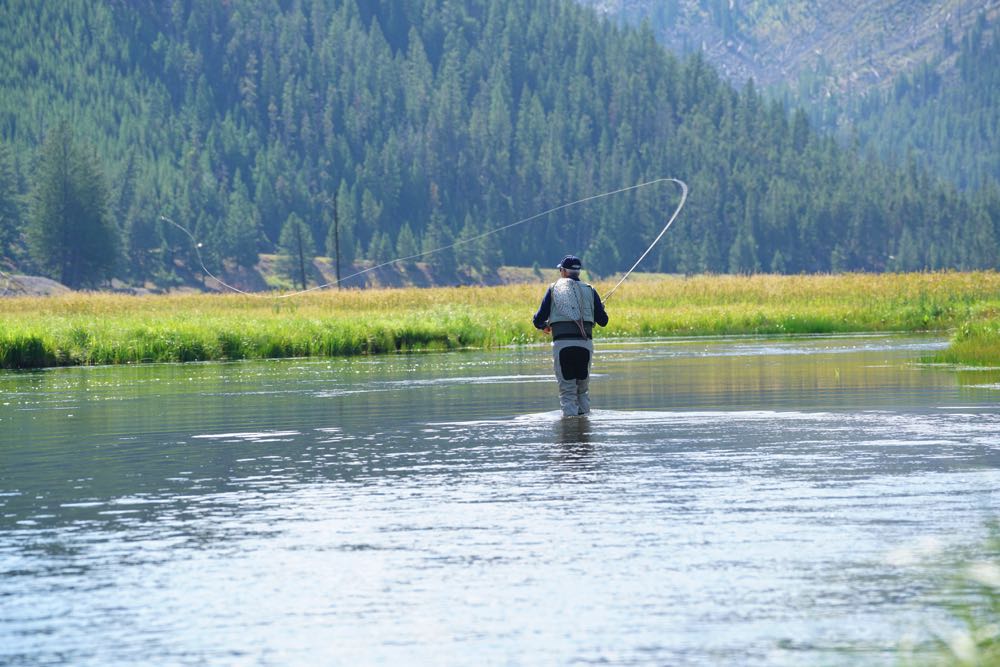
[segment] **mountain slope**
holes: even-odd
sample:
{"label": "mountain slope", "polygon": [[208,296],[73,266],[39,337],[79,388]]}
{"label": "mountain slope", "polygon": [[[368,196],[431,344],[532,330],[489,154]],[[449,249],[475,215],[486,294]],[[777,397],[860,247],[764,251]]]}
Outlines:
{"label": "mountain slope", "polygon": [[744,2],[681,0],[665,3],[642,0],[579,0],[609,16],[629,22],[651,21],[659,39],[675,51],[701,50],[707,59],[736,84],[751,78],[771,93],[804,105],[822,130],[834,131],[889,160],[899,163],[908,156],[966,189],[1000,179],[1000,132],[996,129],[997,89],[996,26],[1000,20],[1000,0],[973,3],[969,0],[900,0],[847,3],[755,0]]}
{"label": "mountain slope", "polygon": [[730,0],[578,0],[604,14],[631,23],[648,20],[661,41],[676,53],[702,49],[707,60],[738,85],[753,77],[762,88],[785,84],[804,97],[850,92],[857,93],[892,82],[897,75],[914,71],[923,61],[936,60],[948,50],[947,42],[959,39],[984,13],[989,20],[1000,16],[1000,0],[864,0],[848,3],[825,0],[747,0],[739,3]]}
{"label": "mountain slope", "polygon": [[891,90],[874,92],[857,99],[842,100],[854,134],[863,145],[870,146],[885,159],[899,162],[911,160],[948,177],[963,188],[995,187],[1000,181],[1000,32],[1000,20],[990,24],[982,14],[980,21],[956,43],[952,59],[955,65],[945,68],[939,63],[928,62],[911,74],[898,77]]}

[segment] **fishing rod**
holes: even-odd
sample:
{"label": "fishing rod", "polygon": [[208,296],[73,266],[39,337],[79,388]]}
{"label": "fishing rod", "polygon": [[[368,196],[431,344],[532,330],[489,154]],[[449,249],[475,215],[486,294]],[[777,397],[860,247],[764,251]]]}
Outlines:
{"label": "fishing rod", "polygon": [[592,201],[666,182],[674,182],[682,187],[682,197],[680,203],[664,227],[650,245],[604,299],[606,301],[634,270],[659,241],[678,216],[686,201],[689,187],[682,181],[674,178],[661,178],[586,197],[556,206],[500,227],[433,249],[397,258],[377,264],[336,280],[302,290],[280,295],[265,295],[253,292],[248,292],[226,283],[208,270],[203,261],[200,252],[202,245],[188,229],[163,214],[159,219],[178,228],[191,239],[200,266],[205,275],[211,278],[224,287],[238,294],[258,298],[285,299],[324,289],[354,278],[399,262],[414,260],[439,252],[467,244],[529,222],[561,210]]}

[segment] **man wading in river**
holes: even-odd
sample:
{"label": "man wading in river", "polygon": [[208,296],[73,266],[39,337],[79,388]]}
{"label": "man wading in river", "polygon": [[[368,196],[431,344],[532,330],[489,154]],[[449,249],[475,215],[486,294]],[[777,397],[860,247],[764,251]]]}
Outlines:
{"label": "man wading in river", "polygon": [[555,376],[559,384],[560,403],[564,416],[578,416],[590,413],[590,403],[588,394],[590,369],[593,354],[592,329],[595,323],[603,327],[608,324],[608,316],[597,292],[589,285],[580,281],[581,259],[568,254],[557,266],[561,277],[549,287],[533,320],[534,327],[551,333],[553,340],[553,355]]}

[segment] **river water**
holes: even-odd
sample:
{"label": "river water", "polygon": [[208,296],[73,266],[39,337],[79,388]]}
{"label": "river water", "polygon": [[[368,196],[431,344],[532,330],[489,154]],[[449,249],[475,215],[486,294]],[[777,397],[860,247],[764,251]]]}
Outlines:
{"label": "river water", "polygon": [[546,347],[349,359],[79,368],[0,375],[0,665],[244,664],[490,664],[897,665],[896,650],[907,635],[926,636],[949,618],[933,600],[928,561],[979,549],[1000,500],[1000,384],[995,374],[921,365],[918,359],[944,344],[937,338],[852,336],[598,343],[590,419],[561,419]]}

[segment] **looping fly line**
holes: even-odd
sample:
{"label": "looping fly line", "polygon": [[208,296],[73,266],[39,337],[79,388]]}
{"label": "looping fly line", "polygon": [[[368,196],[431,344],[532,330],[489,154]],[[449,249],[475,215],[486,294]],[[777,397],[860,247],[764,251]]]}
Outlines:
{"label": "looping fly line", "polygon": [[159,219],[178,228],[191,239],[200,267],[205,274],[227,289],[242,295],[260,298],[285,299],[324,289],[365,274],[399,262],[414,260],[462,245],[473,242],[573,206],[665,182],[672,182],[678,184],[682,190],[681,200],[666,224],[650,245],[604,298],[606,302],[660,240],[678,216],[686,202],[688,187],[683,181],[673,178],[661,178],[607,192],[589,196],[567,203],[562,204],[511,223],[474,236],[459,240],[444,246],[380,263],[334,281],[297,291],[280,295],[266,295],[242,290],[225,282],[210,272],[204,264],[200,252],[202,245],[189,230],[166,216],[161,215]]}

